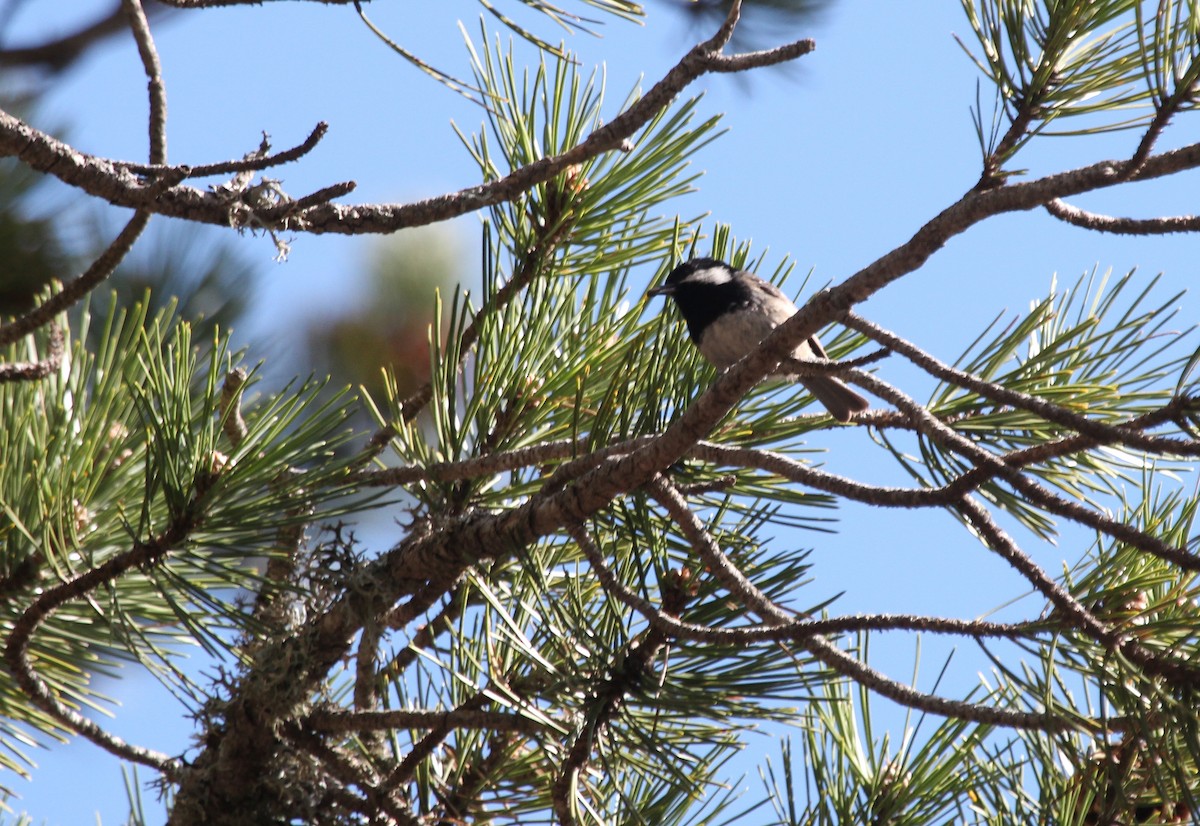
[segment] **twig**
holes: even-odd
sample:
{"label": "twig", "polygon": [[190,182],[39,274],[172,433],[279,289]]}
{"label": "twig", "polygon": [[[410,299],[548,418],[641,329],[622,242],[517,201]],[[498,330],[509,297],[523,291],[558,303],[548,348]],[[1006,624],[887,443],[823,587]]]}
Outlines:
{"label": "twig", "polygon": [[1049,201],[1044,205],[1047,212],[1058,219],[1085,229],[1116,234],[1133,235],[1150,235],[1193,232],[1200,231],[1200,216],[1191,215],[1183,216],[1168,216],[1146,219],[1139,219],[1110,216],[1086,211],[1056,198]]}
{"label": "twig", "polygon": [[145,13],[140,0],[122,0],[148,81],[149,107],[149,135],[150,143],[149,160],[151,164],[162,165],[167,164],[167,148],[166,125],[167,109],[166,92],[162,77],[162,69]]}
{"label": "twig", "polygon": [[[242,5],[260,5],[264,0],[157,0],[165,5],[182,9],[194,9],[215,8]],[[308,2],[314,2],[326,5],[351,5],[355,0],[308,0]]]}
{"label": "twig", "polygon": [[805,648],[828,667],[883,696],[907,707],[949,718],[964,720],[986,725],[1054,732],[1082,728],[1082,722],[1074,722],[1049,712],[1041,713],[1025,712],[950,699],[922,692],[895,681],[839,649],[827,640],[818,636],[805,641]]}
{"label": "twig", "polygon": [[[256,210],[254,217],[267,226],[318,233],[327,232],[350,234],[393,232],[398,229],[440,222],[512,199],[568,169],[607,152],[624,148],[633,135],[667,107],[682,90],[707,72],[752,69],[792,60],[815,49],[813,41],[804,40],[772,50],[737,56],[736,67],[719,53],[725,30],[724,26],[716,37],[697,46],[629,108],[592,132],[586,139],[561,154],[536,160],[496,180],[404,205],[346,205],[322,204],[293,215],[289,203]],[[231,223],[230,205],[211,193],[179,185],[163,193],[149,191],[118,162],[91,157],[5,113],[0,113],[0,155],[15,155],[34,169],[51,174],[70,184],[117,205],[127,205],[200,222],[226,226]],[[243,222],[234,214],[235,225]]]}
{"label": "twig", "polygon": [[172,166],[118,162],[119,166],[137,174],[157,177],[175,169],[183,173],[181,179],[200,178],[233,173],[241,173],[259,171],[295,161],[312,151],[329,130],[327,122],[320,121],[302,143],[270,156],[260,149],[251,152],[241,159],[193,166]]}
{"label": "twig", "polygon": [[1100,443],[1118,443],[1155,453],[1169,453],[1188,456],[1200,456],[1200,442],[1190,439],[1165,438],[1149,436],[1135,429],[1101,423],[1041,398],[986,381],[945,364],[909,342],[850,311],[842,320],[845,325],[860,332],[890,349],[905,356],[932,376],[975,393],[996,403],[1030,411],[1049,421],[1074,430]]}
{"label": "twig", "polygon": [[[450,592],[446,603],[434,618],[419,627],[409,641],[408,646],[399,651],[389,662],[379,669],[379,673],[384,679],[395,680],[419,656],[418,652],[432,645],[437,636],[452,629],[454,621],[458,619],[464,607],[463,594],[464,588],[461,580]],[[407,623],[394,616],[395,610],[385,618],[384,623],[390,628],[404,627]]]}
{"label": "twig", "polygon": [[[700,441],[688,450],[687,456],[719,466],[758,469],[812,488],[875,506],[909,508],[948,506],[998,476],[998,467],[975,466],[938,487],[911,488],[869,485],[850,478],[823,471],[785,455],[764,449],[743,447]],[[1110,426],[1114,437],[1105,441],[1077,434],[1002,454],[999,458],[1006,467],[1017,469],[1073,454],[1100,445],[1118,441],[1117,436],[1132,428],[1142,429],[1164,423],[1177,414],[1185,402],[1178,398],[1162,408]],[[918,430],[917,425],[905,417],[909,429]],[[895,410],[894,417],[905,415]]]}
{"label": "twig", "polygon": [[[546,493],[553,493],[561,490],[566,485],[585,473],[592,472],[606,462],[627,455],[637,448],[651,444],[656,437],[650,436],[642,436],[620,441],[611,445],[599,448],[559,465],[543,484],[542,491]],[[579,443],[581,449],[586,447],[587,441],[582,437]]]}
{"label": "twig", "polygon": [[[609,569],[598,549],[580,526],[571,528],[571,535],[589,561],[602,585],[622,602],[640,613],[664,635],[719,644],[792,641],[802,646],[832,669],[905,706],[953,718],[969,720],[985,724],[1053,731],[1071,729],[1072,724],[1050,714],[1034,714],[950,699],[922,692],[892,680],[837,648],[817,630],[825,626],[834,632],[854,627],[853,618],[832,621],[766,617],[764,625],[747,628],[713,629],[684,623],[661,611],[626,588]],[[1017,628],[997,624],[965,623],[961,626],[952,620],[907,617],[895,622],[895,627],[905,627],[906,621],[911,620],[911,630],[934,630],[980,636],[983,629],[1002,637],[1023,636]],[[887,617],[866,617],[872,622],[887,627]],[[922,628],[923,620],[934,620],[927,629]]]}
{"label": "twig", "polygon": [[624,604],[640,613],[650,621],[655,622],[662,617],[662,612],[651,603],[625,586],[607,564],[602,553],[582,524],[568,526],[567,530],[577,546],[587,559],[602,586]]}
{"label": "twig", "polygon": [[777,605],[751,582],[721,550],[672,484],[660,476],[656,476],[647,485],[648,492],[667,512],[697,553],[713,573],[738,601],[768,621],[787,622],[793,620],[793,615]]}
{"label": "twig", "polygon": [[456,574],[448,580],[431,578],[415,591],[408,601],[390,610],[382,619],[383,624],[392,629],[402,628],[423,614],[445,594],[456,592],[462,575],[465,570],[465,566],[458,570]]}
{"label": "twig", "polygon": [[29,657],[28,649],[34,634],[53,612],[69,601],[85,596],[103,585],[116,581],[129,570],[154,563],[189,535],[199,517],[188,509],[161,534],[148,542],[135,542],[132,548],[111,558],[104,563],[42,592],[14,623],[5,642],[4,658],[18,686],[37,706],[71,730],[85,737],[103,749],[124,759],[154,768],[170,779],[176,779],[182,767],[179,761],[149,749],[133,745],[107,732],[95,723],[61,703],[35,669]]}
{"label": "twig", "polygon": [[803,643],[816,634],[821,636],[870,631],[899,631],[970,637],[974,638],[1029,639],[1052,630],[1045,621],[1016,623],[1004,623],[907,614],[867,614],[815,619],[799,619],[784,625],[764,625],[728,628],[716,628],[688,623],[659,613],[645,618],[674,638],[719,645],[744,645],[769,642],[789,642]]}
{"label": "twig", "polygon": [[[556,216],[559,220],[549,221],[540,228],[536,240],[528,250],[523,253],[523,260],[513,277],[496,292],[492,300],[479,310],[461,333],[458,344],[460,360],[464,359],[477,341],[484,322],[504,309],[541,273],[551,265],[556,250],[575,223],[576,217],[570,213],[570,206],[564,203],[563,210],[566,214]],[[401,403],[401,414],[405,422],[411,422],[428,403],[432,396],[433,382],[432,377]],[[484,279],[488,279],[491,275],[485,272]]]}
{"label": "twig", "polygon": [[[323,187],[307,195],[287,201],[283,206],[278,208],[280,215],[274,217],[273,220],[285,220],[291,216],[300,214],[314,206],[326,203],[336,198],[342,197],[354,191],[358,184],[354,181],[345,181]],[[298,230],[303,228],[302,224],[292,222],[288,228]]]}
{"label": "twig", "polygon": [[486,689],[481,689],[472,696],[429,726],[429,732],[419,740],[415,741],[409,753],[404,756],[382,783],[383,789],[392,789],[410,781],[417,771],[420,765],[446,738],[455,728],[454,721],[456,715],[477,711],[491,700]]}
{"label": "twig", "polygon": [[376,623],[368,623],[361,631],[355,656],[355,672],[353,690],[354,708],[360,712],[367,712],[376,708],[378,701],[378,659],[379,645],[382,638],[382,627]]}
{"label": "twig", "polygon": [[963,496],[957,507],[975,531],[979,534],[985,545],[999,555],[1078,628],[1101,644],[1112,645],[1115,634],[1056,582],[1022,550],[1012,538],[995,523],[990,514],[971,497]]}
{"label": "twig", "polygon": [[594,687],[594,695],[589,699],[590,713],[578,727],[578,733],[570,745],[551,789],[551,799],[560,824],[576,824],[574,802],[578,795],[579,777],[588,765],[597,738],[615,717],[628,696],[641,686],[646,674],[666,642],[666,636],[654,627],[630,641],[613,659],[609,676]]}
{"label": "twig", "polygon": [[1163,99],[1155,92],[1156,106],[1155,115],[1147,127],[1133,155],[1127,163],[1123,174],[1125,178],[1130,178],[1137,173],[1150,155],[1158,139],[1176,113],[1180,111],[1184,106],[1195,102],[1195,93],[1198,80],[1197,76],[1193,76],[1187,85],[1177,87],[1171,94]]}
{"label": "twig", "polygon": [[949,450],[967,457],[974,463],[1007,482],[1028,499],[1047,511],[1100,531],[1113,538],[1159,557],[1188,570],[1200,570],[1200,558],[1183,548],[1176,547],[1131,526],[1064,498],[1031,479],[1017,469],[1006,464],[1004,460],[949,428],[904,394],[872,374],[856,371],[849,376],[856,383],[893,403],[917,422],[920,431]]}
{"label": "twig", "polygon": [[[83,55],[85,51],[103,40],[125,29],[128,24],[121,0],[117,1],[110,10],[92,22],[67,35],[31,46],[0,49],[0,66],[41,66],[58,73],[68,68]],[[162,10],[152,8],[151,13]]]}
{"label": "twig", "polygon": [[149,221],[151,212],[138,210],[119,234],[85,272],[65,284],[61,290],[34,309],[6,324],[0,325],[0,346],[5,346],[49,322],[57,315],[71,306],[110,275],[124,258]]}
{"label": "twig", "polygon": [[447,728],[481,729],[539,735],[547,733],[548,722],[536,720],[520,714],[490,711],[460,706],[452,710],[408,710],[362,711],[316,710],[305,720],[314,730],[327,733],[343,733],[411,728],[420,729]]}
{"label": "twig", "polygon": [[37,380],[48,376],[61,366],[64,349],[64,339],[61,327],[51,321],[49,328],[49,334],[48,353],[45,359],[29,362],[22,362],[0,363],[0,383]]}
{"label": "twig", "polygon": [[[1111,651],[1119,651],[1131,661],[1150,673],[1168,678],[1177,683],[1189,686],[1200,684],[1200,669],[1183,660],[1175,658],[1166,653],[1159,654],[1143,647],[1133,638],[1124,636],[1117,630],[1108,628],[1057,584],[1050,582],[1048,588],[1039,587],[1031,575],[1026,576],[1036,588],[1044,593],[1058,609],[1076,623],[1083,632]],[[961,508],[973,526],[991,547],[1005,558],[1015,560],[1009,564],[1035,570],[1044,577],[1040,569],[1020,551],[1016,544],[994,521],[984,508],[965,496]]]}
{"label": "twig", "polygon": [[[960,493],[947,486],[936,488],[910,488],[875,486],[824,471],[779,453],[762,449],[725,445],[702,440],[688,450],[687,456],[719,466],[759,469],[808,487],[872,505],[903,508],[940,507],[947,505]],[[982,484],[988,477],[982,476],[975,484]]]}
{"label": "twig", "polygon": [[559,440],[452,462],[441,462],[423,466],[407,466],[359,472],[355,477],[362,485],[371,487],[402,485],[420,481],[432,481],[449,482],[506,472],[521,468],[570,457],[586,444],[585,438],[573,440]]}
{"label": "twig", "polygon": [[[372,768],[351,756],[332,747],[312,730],[294,723],[282,728],[283,736],[316,759],[325,770],[343,785],[338,792],[338,803],[369,818],[376,816],[381,810],[391,818],[389,822],[406,826],[417,826],[421,822],[384,788],[380,789],[378,776]],[[354,795],[348,791],[353,787],[363,789],[367,796]]]}

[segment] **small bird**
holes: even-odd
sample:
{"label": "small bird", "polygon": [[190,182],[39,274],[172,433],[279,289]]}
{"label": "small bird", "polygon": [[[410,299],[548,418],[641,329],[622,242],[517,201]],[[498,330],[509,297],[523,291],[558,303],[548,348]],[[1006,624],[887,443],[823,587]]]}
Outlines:
{"label": "small bird", "polygon": [[[706,257],[693,259],[678,266],[669,274],[664,284],[648,291],[649,296],[670,296],[679,308],[693,341],[707,360],[719,369],[724,369],[748,354],[775,328],[797,312],[795,304],[776,286],[748,272],[735,270],[725,262]],[[811,336],[780,363],[776,377],[801,382],[839,421],[848,422],[854,414],[868,409],[868,401],[836,378],[810,375],[801,378],[788,370],[789,364],[828,357],[816,336]]]}

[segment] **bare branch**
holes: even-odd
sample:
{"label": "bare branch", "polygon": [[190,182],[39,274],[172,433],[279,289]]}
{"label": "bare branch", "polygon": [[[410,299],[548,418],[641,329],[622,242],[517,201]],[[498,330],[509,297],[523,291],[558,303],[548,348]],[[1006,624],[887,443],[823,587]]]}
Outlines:
{"label": "bare branch", "polygon": [[259,171],[295,161],[312,151],[328,132],[329,125],[321,120],[302,143],[272,155],[266,154],[269,147],[268,136],[264,135],[260,148],[247,153],[242,159],[185,167],[128,163],[118,164],[123,168],[140,175],[157,177],[171,171],[183,169],[185,173],[184,178],[199,178],[236,173]]}
{"label": "bare branch", "polygon": [[673,485],[660,476],[656,476],[647,485],[650,495],[663,506],[706,565],[736,599],[767,621],[786,622],[793,620],[793,615],[777,605],[751,582],[722,551]]}
{"label": "bare branch", "polygon": [[62,703],[37,673],[29,656],[28,649],[34,634],[54,611],[69,601],[80,598],[117,579],[133,568],[152,564],[185,539],[194,527],[194,515],[179,517],[161,534],[149,542],[136,542],[131,549],[113,557],[104,563],[42,592],[14,623],[5,642],[4,657],[10,671],[21,690],[40,708],[71,730],[85,737],[103,749],[126,760],[151,767],[161,772],[169,779],[177,778],[182,765],[176,760],[152,750],[133,745],[107,732],[95,723]]}
{"label": "bare branch", "polygon": [[1082,631],[1110,650],[1119,651],[1130,660],[1150,673],[1166,677],[1179,684],[1193,687],[1200,684],[1200,669],[1183,660],[1166,653],[1159,654],[1148,650],[1137,642],[1136,638],[1123,636],[1118,630],[1108,628],[1057,584],[1052,582],[1017,546],[1015,542],[998,526],[984,508],[968,497],[964,497],[960,506],[970,522],[990,547],[1023,572],[1036,588],[1048,597],[1058,610],[1075,622]]}
{"label": "bare branch", "polygon": [[[1052,731],[1066,730],[1075,727],[1064,718],[1051,713],[1035,714],[949,699],[921,692],[890,679],[839,649],[823,636],[818,629],[825,628],[835,632],[854,626],[853,618],[838,620],[804,620],[777,616],[766,617],[764,626],[730,629],[710,629],[681,622],[630,591],[617,579],[586,532],[577,526],[571,530],[572,536],[589,561],[603,586],[622,602],[642,614],[654,627],[669,638],[675,637],[724,644],[734,641],[744,643],[794,641],[834,670],[905,706],[945,716],[987,724]],[[954,620],[932,620],[926,630],[977,635],[986,628],[988,634],[1005,637],[1025,635],[1013,627],[994,624],[964,623],[960,626]],[[886,617],[865,617],[863,621],[886,627],[890,624]],[[911,621],[910,629],[917,630],[928,618],[903,618]],[[906,622],[897,620],[893,627],[905,627]]]}
{"label": "bare branch", "polygon": [[885,697],[889,698],[903,706],[946,717],[1011,728],[1047,731],[1065,731],[1083,727],[1082,721],[1071,720],[1062,714],[1051,711],[1043,713],[1025,712],[944,698],[922,692],[897,682],[844,652],[822,637],[815,637],[805,642],[805,648],[830,668]]}
{"label": "bare branch", "polygon": [[[260,5],[266,0],[157,0],[165,5],[182,9],[196,9],[213,8],[243,5]],[[311,2],[327,5],[351,5],[355,0],[305,0]]]}
{"label": "bare branch", "polygon": [[1185,548],[1176,547],[1120,521],[1106,516],[1088,507],[1068,500],[1039,484],[978,444],[958,434],[900,391],[871,374],[855,370],[850,376],[853,381],[895,404],[918,424],[918,430],[946,448],[967,457],[978,466],[1002,479],[1032,502],[1049,512],[1095,529],[1113,538],[1178,565],[1186,570],[1200,570],[1200,558]]}
{"label": "bare branch", "polygon": [[845,325],[862,333],[888,348],[905,356],[928,373],[944,382],[964,388],[999,404],[1030,411],[1049,421],[1074,430],[1100,443],[1119,443],[1153,453],[1200,457],[1200,442],[1195,440],[1149,436],[1135,428],[1108,425],[1094,420],[1036,396],[1012,390],[996,383],[988,382],[949,366],[902,338],[853,313],[849,313],[841,319]]}
{"label": "bare branch", "polygon": [[0,383],[37,380],[48,376],[61,366],[64,349],[64,339],[61,327],[51,321],[49,328],[49,346],[46,358],[31,362],[0,363]]}
{"label": "bare branch", "polygon": [[547,720],[538,720],[518,714],[460,707],[450,710],[406,710],[366,711],[316,710],[307,718],[307,722],[314,730],[329,733],[342,733],[410,728],[460,728],[515,732],[533,735],[545,734],[549,728]]}
{"label": "bare branch", "polygon": [[[0,49],[0,66],[41,66],[53,72],[59,72],[70,67],[90,48],[125,29],[128,24],[122,1],[118,0],[109,11],[72,33],[37,45]],[[151,8],[151,14],[161,12],[161,9]]]}
{"label": "bare branch", "polygon": [[1045,571],[1023,552],[1013,539],[995,523],[990,514],[971,497],[963,496],[959,503],[959,509],[983,540],[986,546],[998,554],[1077,627],[1102,644],[1112,644],[1114,637],[1113,632],[1104,626],[1098,619],[1063,588],[1052,580]]}
{"label": "bare branch", "polygon": [[1200,216],[1167,216],[1155,218],[1141,219],[1109,216],[1083,210],[1056,198],[1046,203],[1045,208],[1051,215],[1073,225],[1086,229],[1116,234],[1133,235],[1150,235],[1193,232],[1200,231]]}
{"label": "bare branch", "polygon": [[150,211],[138,211],[108,247],[84,273],[65,284],[60,291],[24,315],[6,324],[0,325],[0,347],[10,344],[19,338],[48,323],[58,314],[64,311],[94,288],[112,273],[128,252],[149,221]]}
{"label": "bare branch", "polygon": [[122,0],[148,81],[149,107],[149,133],[150,141],[149,160],[151,164],[162,165],[167,163],[167,146],[166,127],[167,107],[165,86],[163,82],[161,65],[141,0]]}
{"label": "bare branch", "polygon": [[[691,83],[708,72],[728,70],[717,50],[720,36],[696,46],[652,88],[626,110],[590,134],[583,142],[559,155],[539,159],[497,180],[405,205],[343,206],[324,203],[295,213],[288,203],[246,214],[246,207],[232,207],[213,194],[180,185],[152,196],[138,179],[129,174],[127,164],[86,155],[5,113],[0,113],[0,155],[14,155],[36,170],[52,174],[70,185],[115,204],[149,209],[157,213],[215,225],[247,225],[252,219],[275,229],[348,234],[381,233],[438,222],[504,202],[586,160],[624,147],[629,139]],[[810,40],[758,54],[742,68],[751,68],[791,60],[816,48]]]}

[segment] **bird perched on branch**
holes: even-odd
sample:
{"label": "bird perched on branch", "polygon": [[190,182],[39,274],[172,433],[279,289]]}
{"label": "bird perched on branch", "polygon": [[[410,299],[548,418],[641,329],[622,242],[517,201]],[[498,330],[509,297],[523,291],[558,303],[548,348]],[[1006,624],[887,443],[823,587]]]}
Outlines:
{"label": "bird perched on branch", "polygon": [[[649,296],[671,296],[683,316],[692,339],[706,359],[719,369],[724,369],[751,352],[770,332],[797,312],[795,304],[776,286],[748,272],[735,270],[724,262],[710,258],[695,258],[676,267],[661,286],[651,289]],[[832,376],[796,375],[795,364],[828,357],[815,335],[809,337],[782,361],[773,376],[799,382],[839,421],[846,422],[869,407],[867,400]]]}

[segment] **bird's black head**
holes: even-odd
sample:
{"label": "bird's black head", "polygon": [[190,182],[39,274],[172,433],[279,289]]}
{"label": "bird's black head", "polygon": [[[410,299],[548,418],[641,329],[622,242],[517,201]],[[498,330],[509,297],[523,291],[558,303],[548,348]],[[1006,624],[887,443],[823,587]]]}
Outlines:
{"label": "bird's black head", "polygon": [[668,275],[663,284],[648,291],[649,296],[670,296],[679,308],[693,340],[699,343],[711,323],[726,313],[741,307],[745,302],[744,287],[735,280],[736,271],[726,263],[712,258],[705,257],[693,259],[679,265]]}
{"label": "bird's black head", "polygon": [[718,285],[726,284],[731,281],[735,271],[726,263],[709,257],[693,258],[677,266],[667,277],[661,286],[651,289],[648,294],[652,296],[668,295],[676,297],[681,287],[695,284]]}

